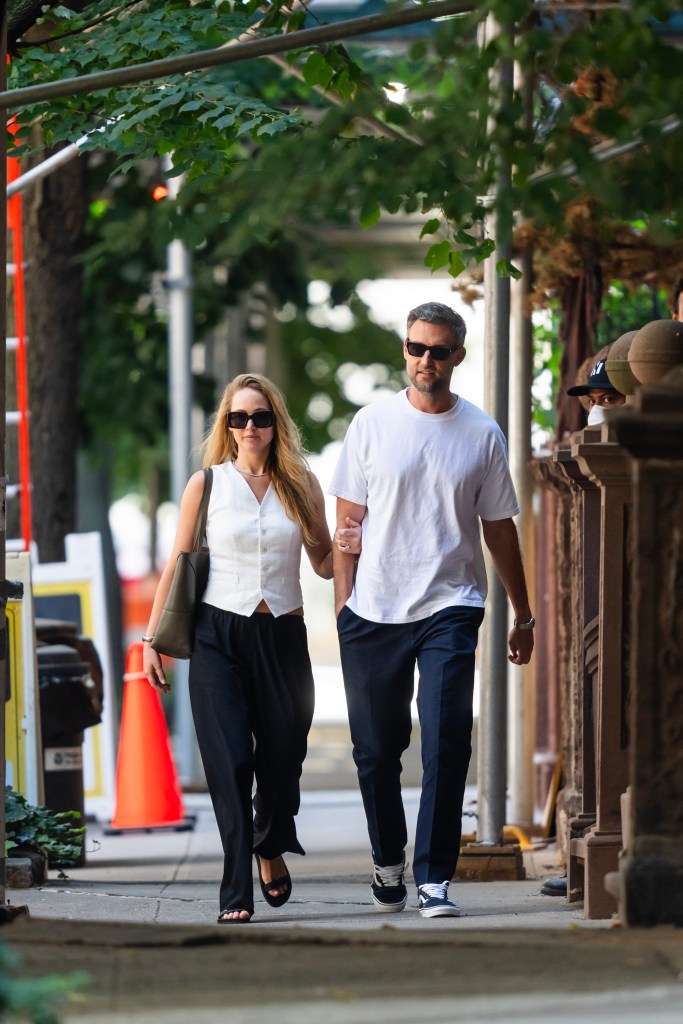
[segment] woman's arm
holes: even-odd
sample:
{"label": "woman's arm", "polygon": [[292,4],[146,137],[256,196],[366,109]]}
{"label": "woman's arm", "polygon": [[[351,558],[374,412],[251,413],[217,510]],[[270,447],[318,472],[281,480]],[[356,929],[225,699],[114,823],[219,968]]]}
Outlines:
{"label": "woman's arm", "polygon": [[332,579],[332,542],[325,514],[324,496],[319,482],[315,476],[311,473],[311,481],[316,511],[316,517],[313,530],[315,541],[313,545],[305,544],[307,554],[315,573],[325,579]]}
{"label": "woman's arm", "polygon": [[[153,637],[171,586],[177,558],[180,552],[190,550],[193,542],[204,485],[204,473],[200,470],[191,477],[182,496],[176,533],[172,552],[159,580],[145,636]],[[144,642],[143,647],[143,670],[151,685],[161,691],[170,691],[170,685],[166,679],[159,653],[154,650],[149,642]]]}

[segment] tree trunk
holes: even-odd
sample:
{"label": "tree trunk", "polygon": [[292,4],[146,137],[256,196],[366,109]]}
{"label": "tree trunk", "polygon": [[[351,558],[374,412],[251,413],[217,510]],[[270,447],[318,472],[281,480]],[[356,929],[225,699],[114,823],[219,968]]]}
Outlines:
{"label": "tree trunk", "polygon": [[85,159],[80,156],[33,185],[26,193],[24,205],[24,250],[26,265],[26,308],[29,342],[28,348],[31,457],[31,476],[33,488],[33,531],[41,561],[61,561],[64,557],[64,536],[76,528],[76,470],[79,342],[78,332],[82,298],[82,270],[76,259],[82,251],[87,204]]}

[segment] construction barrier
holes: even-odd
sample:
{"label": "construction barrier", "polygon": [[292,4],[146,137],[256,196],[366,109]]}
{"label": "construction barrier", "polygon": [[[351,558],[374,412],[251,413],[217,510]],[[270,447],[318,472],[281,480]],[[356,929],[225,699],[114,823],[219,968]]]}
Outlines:
{"label": "construction barrier", "polygon": [[110,835],[129,830],[148,830],[160,828],[172,828],[176,830],[193,829],[195,822],[185,816],[181,792],[171,749],[165,717],[158,692],[150,684],[143,672],[143,644],[138,642],[131,645],[127,656],[122,714],[116,774],[115,809],[111,824],[104,831]]}

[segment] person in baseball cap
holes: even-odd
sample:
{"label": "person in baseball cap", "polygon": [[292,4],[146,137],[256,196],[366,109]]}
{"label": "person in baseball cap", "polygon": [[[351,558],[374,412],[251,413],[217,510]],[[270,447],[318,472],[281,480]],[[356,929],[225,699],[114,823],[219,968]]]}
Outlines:
{"label": "person in baseball cap", "polygon": [[586,398],[589,410],[588,425],[594,425],[604,421],[604,411],[624,404],[626,400],[625,395],[618,391],[610,381],[605,368],[606,353],[596,363],[590,371],[586,384],[575,385],[567,390],[567,395]]}

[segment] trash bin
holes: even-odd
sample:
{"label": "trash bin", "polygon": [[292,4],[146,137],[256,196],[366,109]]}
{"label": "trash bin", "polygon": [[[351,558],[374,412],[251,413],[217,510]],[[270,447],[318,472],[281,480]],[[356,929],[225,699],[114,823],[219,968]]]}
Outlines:
{"label": "trash bin", "polygon": [[39,648],[45,645],[63,644],[76,650],[81,660],[89,666],[91,678],[95,686],[96,694],[93,694],[93,702],[101,715],[104,699],[104,688],[103,671],[100,659],[92,639],[81,634],[77,624],[69,621],[49,619],[38,617],[35,622],[36,634]]}
{"label": "trash bin", "polygon": [[[37,655],[42,734],[45,806],[53,811],[77,811],[81,814],[80,824],[85,825],[83,764],[82,749],[85,729],[101,722],[100,705],[96,687],[91,675],[90,665],[82,660],[75,649],[64,644],[50,644],[37,647]],[[85,862],[84,848],[76,863],[81,864]]]}

